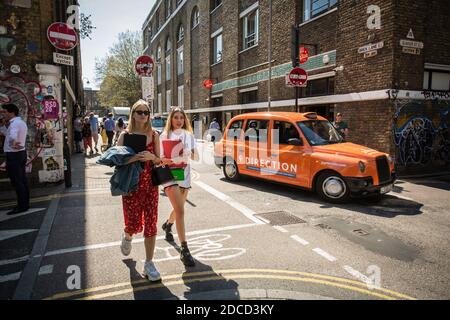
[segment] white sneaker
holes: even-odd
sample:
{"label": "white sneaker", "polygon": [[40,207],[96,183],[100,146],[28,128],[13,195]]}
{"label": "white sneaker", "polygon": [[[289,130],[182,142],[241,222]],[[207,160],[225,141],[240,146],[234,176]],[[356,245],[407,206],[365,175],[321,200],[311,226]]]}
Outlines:
{"label": "white sneaker", "polygon": [[121,251],[124,256],[128,256],[131,252],[132,246],[132,240],[127,240],[125,235],[122,236]]}
{"label": "white sneaker", "polygon": [[159,281],[161,278],[159,271],[156,268],[153,262],[151,261],[146,261],[144,267],[143,275],[147,277],[151,281]]}

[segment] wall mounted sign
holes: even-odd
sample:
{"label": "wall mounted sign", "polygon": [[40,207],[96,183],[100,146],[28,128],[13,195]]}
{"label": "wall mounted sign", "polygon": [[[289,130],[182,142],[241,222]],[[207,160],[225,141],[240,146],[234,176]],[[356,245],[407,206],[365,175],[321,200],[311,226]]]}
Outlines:
{"label": "wall mounted sign", "polygon": [[306,86],[307,81],[308,77],[307,73],[304,69],[296,67],[292,69],[288,75],[288,81],[291,85],[295,87],[299,87]]}
{"label": "wall mounted sign", "polygon": [[53,59],[54,63],[65,65],[73,66],[74,64],[74,60],[73,56],[69,55],[66,55],[54,52],[53,55]]}
{"label": "wall mounted sign", "polygon": [[55,22],[48,27],[47,31],[47,35],[48,39],[52,45],[56,48],[60,50],[68,51],[73,49],[77,46],[78,42],[78,37],[76,31],[69,26],[65,23],[59,22]]}
{"label": "wall mounted sign", "polygon": [[422,49],[424,48],[424,46],[423,42],[418,41],[414,41],[402,39],[401,41],[400,39],[400,44],[402,47],[406,47]]}
{"label": "wall mounted sign", "polygon": [[376,56],[378,52],[377,50],[372,50],[374,51],[371,51],[364,53],[364,58],[370,58]]}
{"label": "wall mounted sign", "polygon": [[419,48],[403,47],[402,48],[402,52],[404,53],[416,55],[420,55],[421,51]]}
{"label": "wall mounted sign", "polygon": [[374,44],[371,44],[361,47],[358,49],[358,53],[365,53],[371,51],[377,50],[383,48],[384,46],[384,41],[379,42]]}
{"label": "wall mounted sign", "polygon": [[47,120],[55,120],[59,118],[59,105],[57,100],[51,99],[49,100],[44,100],[43,103],[43,108],[44,118]]}
{"label": "wall mounted sign", "polygon": [[139,76],[150,76],[153,71],[154,64],[153,60],[150,56],[144,55],[138,58],[135,63],[135,69]]}

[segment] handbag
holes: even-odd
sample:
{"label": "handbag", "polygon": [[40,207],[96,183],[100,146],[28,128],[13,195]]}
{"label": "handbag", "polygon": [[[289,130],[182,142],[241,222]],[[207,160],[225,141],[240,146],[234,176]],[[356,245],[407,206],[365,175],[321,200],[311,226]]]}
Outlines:
{"label": "handbag", "polygon": [[174,180],[174,177],[169,167],[167,166],[153,166],[152,173],[151,177],[153,185],[161,185]]}

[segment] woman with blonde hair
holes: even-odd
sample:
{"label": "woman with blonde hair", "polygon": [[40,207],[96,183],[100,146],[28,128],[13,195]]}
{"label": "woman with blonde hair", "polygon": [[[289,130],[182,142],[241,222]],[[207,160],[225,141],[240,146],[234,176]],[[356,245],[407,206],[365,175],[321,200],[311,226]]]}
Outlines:
{"label": "woman with blonde hair", "polygon": [[184,205],[188,196],[188,192],[191,187],[190,170],[190,160],[198,160],[198,154],[196,147],[195,140],[190,122],[183,109],[179,107],[172,107],[164,130],[160,138],[160,144],[161,156],[164,157],[164,163],[168,163],[173,170],[178,172],[175,183],[178,187],[174,189],[174,181],[166,186],[164,184],[166,194],[171,197],[176,201],[172,201],[173,209],[167,221],[161,226],[166,234],[165,239],[168,241],[174,241],[171,229],[173,224],[176,223],[177,234],[181,244],[180,260],[187,266],[193,266],[195,263],[190,253],[187,245],[184,218]]}
{"label": "woman with blonde hair", "polygon": [[159,155],[160,144],[158,135],[151,125],[150,116],[150,106],[143,100],[138,100],[132,107],[129,115],[130,120],[128,128],[122,132],[117,141],[117,146],[123,146],[125,135],[145,135],[147,139],[146,150],[138,153],[130,158],[128,164],[133,162],[140,161],[143,165],[143,170],[139,177],[138,189],[125,196],[122,196],[122,200],[125,226],[121,247],[122,253],[126,256],[130,254],[133,235],[144,231],[146,258],[143,274],[151,281],[156,281],[160,280],[160,274],[152,261],[153,259],[156,241],[157,227],[158,201],[158,186],[152,184],[151,174],[153,165],[161,162]]}

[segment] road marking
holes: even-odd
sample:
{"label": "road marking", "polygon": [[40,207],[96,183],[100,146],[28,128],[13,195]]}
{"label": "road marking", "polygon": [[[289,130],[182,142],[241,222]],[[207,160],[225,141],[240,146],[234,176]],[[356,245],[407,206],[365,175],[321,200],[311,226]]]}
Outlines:
{"label": "road marking", "polygon": [[9,212],[9,210],[6,210],[0,211],[0,222],[2,222],[19,217],[34,213],[46,210],[46,208],[32,208],[27,211],[23,213],[9,216],[8,217],[7,212]]}
{"label": "road marking", "polygon": [[266,224],[270,224],[270,221],[266,219],[261,217],[256,217],[265,223]]}
{"label": "road marking", "polygon": [[291,238],[300,243],[303,245],[309,245],[309,242],[303,239],[296,235],[292,235]]}
{"label": "road marking", "polygon": [[[22,272],[18,272],[16,273],[15,273],[3,276],[0,276],[0,283],[8,282],[11,281],[15,281],[19,280],[22,274]],[[42,275],[47,275],[53,273],[53,265],[46,265],[48,266],[41,267],[39,273],[40,277]]]}
{"label": "road marking", "polygon": [[14,259],[4,260],[0,261],[0,266],[12,264],[14,264],[26,261],[29,259],[29,255]]}
{"label": "road marking", "polygon": [[337,258],[336,258],[325,251],[319,248],[316,248],[312,250],[331,262],[337,261]]}
{"label": "road marking", "polygon": [[0,241],[1,241],[19,236],[33,232],[39,231],[37,230],[39,229],[18,229],[14,230],[4,230],[0,231]]}
{"label": "road marking", "polygon": [[39,271],[38,275],[46,275],[51,274],[53,273],[54,265],[45,265],[47,266],[42,266]]}
{"label": "road marking", "polygon": [[401,199],[412,201],[416,201],[414,199],[406,197],[394,192],[390,192],[387,194]]}
{"label": "road marking", "polygon": [[195,181],[194,183],[217,198],[221,200],[242,213],[245,216],[257,224],[265,224],[261,220],[255,217],[256,213],[252,210],[245,206],[239,203],[230,197],[222,193],[208,185],[200,181]]}
{"label": "road marking", "polygon": [[[200,272],[190,272],[166,276],[162,276],[162,283],[149,283],[147,279],[143,279],[131,282],[130,281],[121,283],[67,292],[59,293],[43,300],[53,300],[69,298],[86,295],[93,293],[94,295],[83,297],[77,299],[86,300],[108,298],[134,292],[160,288],[176,285],[185,285],[195,282],[202,282],[218,280],[253,279],[259,279],[282,280],[307,282],[314,283],[342,288],[385,299],[399,299],[416,300],[415,298],[390,290],[379,287],[371,291],[366,289],[367,285],[363,282],[332,276],[285,270],[257,269],[233,269],[229,270],[204,271]],[[119,290],[95,295],[95,293],[113,289],[120,289]],[[120,287],[128,287],[121,290]],[[144,286],[136,286],[142,284]],[[182,278],[182,280],[177,279]]]}
{"label": "road marking", "polygon": [[284,228],[280,226],[273,226],[273,228],[283,233],[288,233],[289,231]]}

